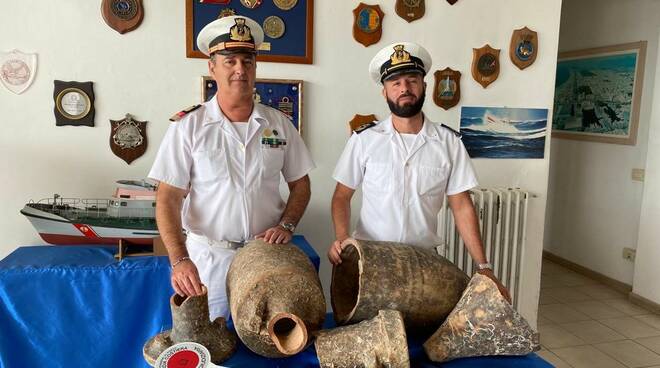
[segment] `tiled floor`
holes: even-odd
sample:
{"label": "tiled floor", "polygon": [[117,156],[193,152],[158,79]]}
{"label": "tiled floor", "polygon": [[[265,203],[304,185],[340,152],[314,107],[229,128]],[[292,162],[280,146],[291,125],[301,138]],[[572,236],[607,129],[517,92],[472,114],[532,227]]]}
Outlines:
{"label": "tiled floor", "polygon": [[557,367],[587,368],[628,367],[637,367],[660,368],[660,316],[629,302],[624,294],[552,262],[543,259],[538,326],[541,337],[542,350],[538,354]]}

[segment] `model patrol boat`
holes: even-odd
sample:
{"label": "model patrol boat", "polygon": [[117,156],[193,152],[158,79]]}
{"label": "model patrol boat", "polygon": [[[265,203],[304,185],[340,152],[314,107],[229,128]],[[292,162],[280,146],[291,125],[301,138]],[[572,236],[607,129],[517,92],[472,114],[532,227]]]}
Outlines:
{"label": "model patrol boat", "polygon": [[20,212],[28,218],[43,240],[49,243],[59,245],[94,244],[118,244],[120,240],[135,244],[152,244],[153,238],[159,235],[155,219],[155,206],[156,184],[149,181],[119,180],[113,196],[107,199],[62,198],[58,193],[51,198],[42,199],[37,202],[29,201]]}

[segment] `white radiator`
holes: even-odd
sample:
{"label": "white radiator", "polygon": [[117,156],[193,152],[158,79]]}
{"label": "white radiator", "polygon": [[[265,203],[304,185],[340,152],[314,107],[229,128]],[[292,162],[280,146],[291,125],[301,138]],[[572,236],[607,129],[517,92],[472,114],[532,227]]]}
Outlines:
{"label": "white radiator", "polygon": [[[528,204],[530,193],[519,189],[505,188],[477,188],[470,191],[477,215],[479,219],[480,231],[487,259],[493,264],[495,274],[505,286],[509,289],[514,307],[517,307],[517,298],[519,290],[522,253],[525,245]],[[451,212],[446,201],[441,212],[438,231],[443,243],[438,249],[438,253],[445,257],[471,276],[476,270],[476,266],[464,245],[463,241],[459,235]]]}

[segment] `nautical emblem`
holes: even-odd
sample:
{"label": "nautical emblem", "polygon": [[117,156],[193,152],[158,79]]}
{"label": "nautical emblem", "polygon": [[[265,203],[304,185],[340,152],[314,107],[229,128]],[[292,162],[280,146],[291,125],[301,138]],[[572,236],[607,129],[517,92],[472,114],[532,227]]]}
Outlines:
{"label": "nautical emblem", "polygon": [[440,71],[436,71],[434,74],[435,78],[435,85],[433,95],[434,102],[440,107],[446,110],[456,105],[460,99],[460,81],[461,73],[448,67]]}
{"label": "nautical emblem", "polygon": [[93,86],[93,82],[67,82],[55,80],[53,97],[55,101],[54,113],[57,126],[69,125],[80,126],[94,126],[94,114],[95,116]]}
{"label": "nautical emblem", "polygon": [[354,39],[366,47],[379,41],[382,34],[382,21],[384,14],[378,5],[374,5],[372,6],[361,3],[353,11],[354,16],[353,35]]}
{"label": "nautical emblem", "polygon": [[273,0],[274,4],[280,9],[285,10],[289,10],[291,9],[297,4],[298,0]]}
{"label": "nautical emblem", "polygon": [[397,14],[408,22],[411,22],[420,18],[424,15],[425,11],[425,0],[397,0],[396,2],[395,9]]}
{"label": "nautical emblem", "polygon": [[278,104],[278,109],[286,115],[291,119],[293,119],[293,103],[289,97],[285,96],[286,97],[282,97],[281,101]]}
{"label": "nautical emblem", "polygon": [[5,87],[13,93],[20,94],[29,88],[33,81],[36,73],[37,65],[37,53],[28,54],[14,49],[13,51],[0,53],[0,80]]}
{"label": "nautical emblem", "polygon": [[349,125],[350,133],[354,132],[358,133],[376,124],[377,120],[376,116],[374,114],[366,115],[355,114],[353,118],[349,121]]}
{"label": "nautical emblem", "polygon": [[269,37],[275,39],[282,37],[285,31],[285,26],[284,22],[281,17],[275,16],[268,16],[263,23],[263,29],[265,34]]}
{"label": "nautical emblem", "polygon": [[110,120],[111,124],[110,143],[111,149],[114,154],[122,159],[129,164],[137,158],[143,155],[147,148],[146,121],[136,121],[130,114],[126,114],[124,119],[120,120]]}
{"label": "nautical emblem", "polygon": [[241,4],[246,7],[250,9],[253,9],[261,5],[262,1],[263,0],[240,0]]}
{"label": "nautical emblem", "polygon": [[499,59],[500,49],[494,49],[487,44],[479,49],[473,49],[473,58],[471,71],[474,79],[485,88],[499,77],[500,67]]}
{"label": "nautical emblem", "polygon": [[533,64],[536,58],[538,50],[538,41],[537,32],[531,30],[526,27],[514,31],[511,38],[509,53],[511,61],[520,69],[522,70]]}
{"label": "nautical emblem", "polygon": [[103,18],[106,24],[121,34],[131,31],[137,28],[143,20],[144,12],[142,4],[142,0],[103,0],[101,7]]}
{"label": "nautical emblem", "polygon": [[217,19],[223,18],[223,17],[236,15],[236,13],[235,9],[231,8],[225,8],[220,11],[220,13]]}
{"label": "nautical emblem", "polygon": [[393,47],[395,51],[394,52],[391,56],[390,58],[391,62],[392,67],[401,63],[410,62],[410,54],[406,51],[405,50],[405,46],[400,44]]}
{"label": "nautical emblem", "polygon": [[248,41],[252,39],[251,32],[249,26],[245,25],[245,18],[235,18],[235,25],[230,28],[230,39],[234,41]]}

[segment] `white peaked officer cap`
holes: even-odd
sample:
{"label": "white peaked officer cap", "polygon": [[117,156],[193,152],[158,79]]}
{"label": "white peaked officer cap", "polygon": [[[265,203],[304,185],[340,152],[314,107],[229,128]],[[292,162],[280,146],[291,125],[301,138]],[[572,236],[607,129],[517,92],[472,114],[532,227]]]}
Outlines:
{"label": "white peaked officer cap", "polygon": [[410,42],[398,42],[385,47],[378,52],[371,61],[369,67],[369,71],[372,78],[376,83],[382,83],[393,76],[405,73],[417,72],[425,76],[430,69],[432,62],[431,57],[427,50],[420,45]]}
{"label": "white peaked officer cap", "polygon": [[216,20],[206,25],[199,33],[197,39],[197,45],[200,51],[208,56],[214,53],[228,54],[235,53],[255,53],[263,41],[264,37],[263,30],[259,24],[250,18],[243,16],[227,16]]}

